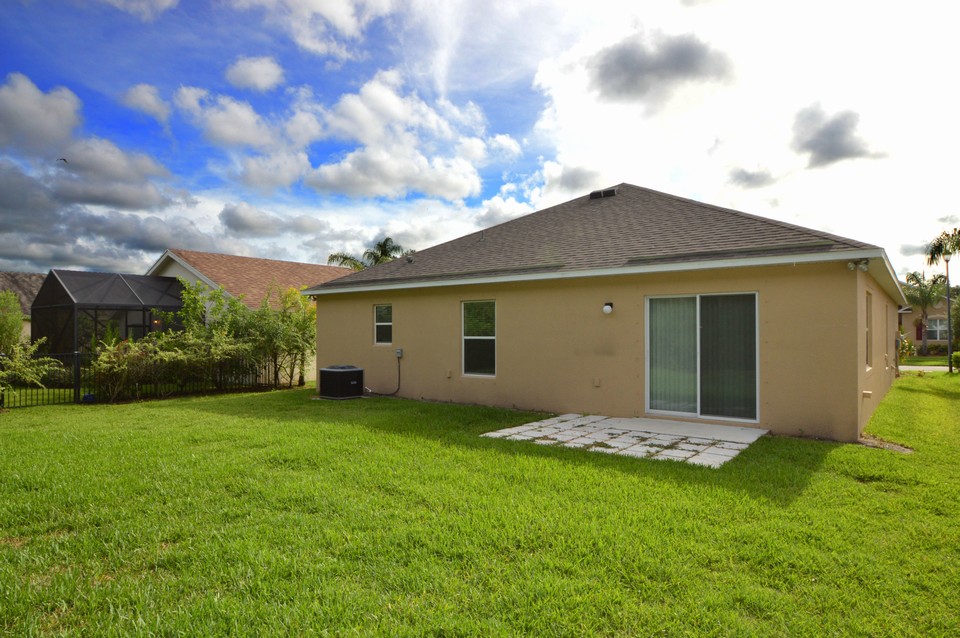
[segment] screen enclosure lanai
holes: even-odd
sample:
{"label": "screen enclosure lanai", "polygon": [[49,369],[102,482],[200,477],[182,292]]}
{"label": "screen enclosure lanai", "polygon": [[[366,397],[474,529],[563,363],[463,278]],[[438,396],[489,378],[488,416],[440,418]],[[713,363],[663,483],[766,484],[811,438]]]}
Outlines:
{"label": "screen enclosure lanai", "polygon": [[163,322],[157,311],[176,312],[182,307],[180,282],[176,278],[170,277],[60,270],[54,269],[47,276],[32,306],[31,312],[32,340],[46,337],[45,351],[55,354],[92,351],[109,334],[121,339],[137,339],[149,332],[163,328]]}

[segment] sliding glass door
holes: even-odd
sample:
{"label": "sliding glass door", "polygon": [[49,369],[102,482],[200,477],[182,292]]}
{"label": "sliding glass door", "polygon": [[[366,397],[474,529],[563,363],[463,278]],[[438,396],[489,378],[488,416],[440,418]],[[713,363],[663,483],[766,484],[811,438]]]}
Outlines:
{"label": "sliding glass door", "polygon": [[757,324],[756,295],[752,293],[648,298],[647,339],[648,364],[647,373],[647,391],[648,409],[654,411],[753,420],[757,419]]}

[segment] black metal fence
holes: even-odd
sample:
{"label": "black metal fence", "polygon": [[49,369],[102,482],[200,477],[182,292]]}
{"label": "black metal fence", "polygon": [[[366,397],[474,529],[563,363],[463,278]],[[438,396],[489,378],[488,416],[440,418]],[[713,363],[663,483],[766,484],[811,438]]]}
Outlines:
{"label": "black metal fence", "polygon": [[274,386],[277,380],[272,367],[265,361],[244,358],[198,363],[194,362],[149,360],[118,370],[106,371],[97,369],[94,363],[96,355],[81,353],[47,355],[61,362],[61,367],[47,374],[42,381],[44,387],[14,383],[11,387],[0,392],[0,408],[7,408],[76,403],[108,403],[147,399],[160,399],[176,396],[261,389]]}

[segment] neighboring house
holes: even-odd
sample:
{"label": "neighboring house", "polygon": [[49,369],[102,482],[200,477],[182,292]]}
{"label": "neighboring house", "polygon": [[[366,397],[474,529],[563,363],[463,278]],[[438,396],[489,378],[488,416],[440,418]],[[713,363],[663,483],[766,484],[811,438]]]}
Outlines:
{"label": "neighboring house", "polygon": [[[936,305],[927,309],[927,345],[938,345],[947,346],[948,328],[946,298],[942,297]],[[907,306],[900,311],[900,320],[903,333],[917,347],[921,346],[923,338],[922,314],[918,309],[915,313],[913,307]],[[951,300],[952,306],[957,300]]]}
{"label": "neighboring house", "polygon": [[19,298],[22,312],[25,318],[23,322],[22,335],[29,340],[31,334],[30,309],[32,303],[40,289],[46,276],[41,273],[0,272],[0,290],[10,290],[17,294]]}
{"label": "neighboring house", "polygon": [[354,271],[341,267],[211,253],[169,248],[147,271],[146,275],[158,275],[180,277],[189,282],[199,281],[212,289],[221,287],[232,297],[242,297],[244,304],[253,309],[259,308],[264,298],[270,293],[271,307],[279,308],[276,290],[283,291],[291,287],[299,289],[341,277]]}
{"label": "neighboring house", "polygon": [[408,397],[564,412],[666,418],[759,426],[777,433],[855,441],[895,377],[897,310],[906,302],[884,250],[876,246],[623,183],[304,291],[318,299],[318,364],[351,364],[364,368],[366,385],[376,391]]}
{"label": "neighboring house", "polygon": [[[200,281],[213,290],[221,286],[229,296],[240,298],[249,308],[258,309],[268,294],[271,307],[279,309],[279,300],[277,290],[282,291],[292,287],[298,289],[321,282],[327,282],[353,272],[349,269],[335,266],[312,264],[175,249],[167,249],[147,271],[147,275],[161,275],[178,277],[190,282]],[[305,379],[311,381],[316,379],[314,362],[307,361]]]}

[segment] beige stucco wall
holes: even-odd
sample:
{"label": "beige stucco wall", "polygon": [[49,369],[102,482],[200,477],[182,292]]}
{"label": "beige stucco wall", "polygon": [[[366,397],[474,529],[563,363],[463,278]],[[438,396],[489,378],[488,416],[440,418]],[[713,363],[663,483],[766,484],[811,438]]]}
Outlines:
{"label": "beige stucco wall", "polygon": [[[896,342],[898,335],[898,314],[899,306],[881,289],[870,275],[857,271],[858,326],[859,330],[858,349],[858,362],[860,397],[858,412],[858,422],[859,432],[863,430],[880,401],[889,389],[896,375],[897,357]],[[871,325],[868,333],[867,327],[867,304],[870,304]],[[868,347],[872,350],[868,358]]]}
{"label": "beige stucco wall", "polygon": [[[725,292],[757,292],[758,298],[759,352],[759,425],[779,433],[852,440],[893,377],[893,367],[878,367],[867,373],[860,364],[864,313],[858,300],[873,279],[849,270],[845,263],[836,263],[565,280],[318,296],[318,367],[348,363],[364,368],[366,386],[379,393],[393,393],[397,383],[396,348],[403,348],[399,396],[532,409],[625,416],[645,416],[645,298],[649,296]],[[494,379],[461,375],[461,301],[486,299],[497,301],[497,373]],[[393,305],[393,344],[374,345],[373,305],[387,303]],[[876,287],[874,299],[892,304],[890,331],[896,330],[896,306]],[[614,313],[605,316],[601,310],[605,301],[614,303]],[[864,388],[874,391],[869,403],[862,399]]]}

